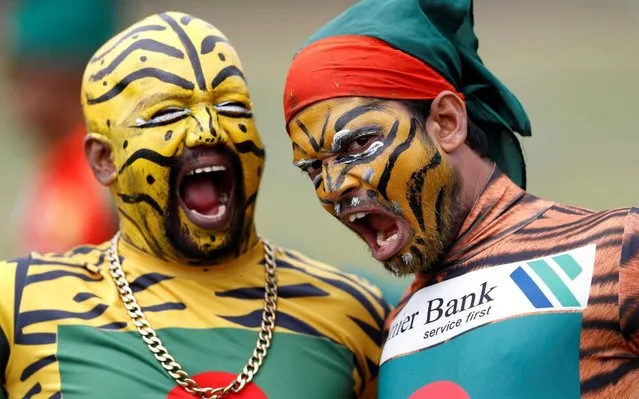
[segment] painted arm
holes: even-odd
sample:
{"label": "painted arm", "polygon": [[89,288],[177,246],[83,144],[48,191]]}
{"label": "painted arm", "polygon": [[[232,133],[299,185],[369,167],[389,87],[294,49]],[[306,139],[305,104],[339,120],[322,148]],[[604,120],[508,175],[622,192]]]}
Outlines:
{"label": "painted arm", "polygon": [[632,208],[629,213],[625,226],[622,243],[619,282],[619,313],[621,330],[627,342],[636,355],[639,356],[639,208]]}

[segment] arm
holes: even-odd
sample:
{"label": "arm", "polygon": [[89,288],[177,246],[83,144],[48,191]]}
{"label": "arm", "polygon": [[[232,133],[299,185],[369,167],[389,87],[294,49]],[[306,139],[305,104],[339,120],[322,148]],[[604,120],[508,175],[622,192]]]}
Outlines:
{"label": "arm", "polygon": [[628,344],[635,354],[639,356],[639,208],[632,208],[629,213],[626,221],[622,243],[619,277],[619,313],[621,330]]}

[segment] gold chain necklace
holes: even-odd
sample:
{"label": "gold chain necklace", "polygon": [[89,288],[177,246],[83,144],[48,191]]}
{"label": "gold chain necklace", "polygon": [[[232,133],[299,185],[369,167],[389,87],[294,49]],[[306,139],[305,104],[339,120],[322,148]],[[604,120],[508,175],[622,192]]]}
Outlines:
{"label": "gold chain necklace", "polygon": [[265,303],[262,315],[261,328],[259,332],[256,346],[247,364],[235,380],[225,387],[200,387],[173,357],[164,346],[161,340],[149,323],[137,302],[126,278],[119,259],[117,246],[120,235],[119,231],[112,239],[107,255],[110,263],[109,270],[117,287],[122,301],[133,323],[144,342],[157,360],[173,379],[188,392],[206,399],[220,399],[231,393],[238,393],[250,382],[260,369],[271,343],[275,323],[278,295],[276,257],[272,245],[267,241],[263,239],[265,266]]}

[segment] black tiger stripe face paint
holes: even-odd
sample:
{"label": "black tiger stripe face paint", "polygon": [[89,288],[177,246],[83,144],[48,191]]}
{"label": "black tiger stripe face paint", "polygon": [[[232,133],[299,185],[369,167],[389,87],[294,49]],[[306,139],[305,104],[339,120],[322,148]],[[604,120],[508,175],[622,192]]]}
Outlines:
{"label": "black tiger stripe face paint", "polygon": [[294,165],[310,176],[322,206],[366,241],[376,259],[384,263],[385,267],[396,275],[401,275],[428,270],[434,262],[438,261],[448,247],[453,229],[453,220],[457,209],[456,200],[457,180],[451,166],[424,130],[424,119],[412,114],[402,102],[356,97],[347,97],[321,101],[300,111],[289,123],[288,128],[293,146]]}
{"label": "black tiger stripe face paint", "polygon": [[83,78],[82,103],[88,131],[94,137],[108,143],[118,172],[111,189],[120,215],[123,237],[137,247],[163,258],[199,263],[221,261],[239,254],[257,241],[254,225],[255,201],[264,164],[264,148],[254,123],[251,102],[240,59],[226,37],[209,23],[185,14],[169,12],[151,16],[133,25],[106,43],[89,62]]}

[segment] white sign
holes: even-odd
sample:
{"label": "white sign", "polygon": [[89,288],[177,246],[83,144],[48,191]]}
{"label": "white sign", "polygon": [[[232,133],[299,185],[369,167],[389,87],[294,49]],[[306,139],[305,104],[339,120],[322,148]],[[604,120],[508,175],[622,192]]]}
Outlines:
{"label": "white sign", "polygon": [[394,319],[381,358],[381,364],[393,358],[431,347],[453,338],[463,333],[491,322],[528,314],[553,312],[582,311],[587,305],[594,266],[596,248],[594,244],[574,250],[542,258],[482,269],[436,284],[423,288],[415,293]]}

